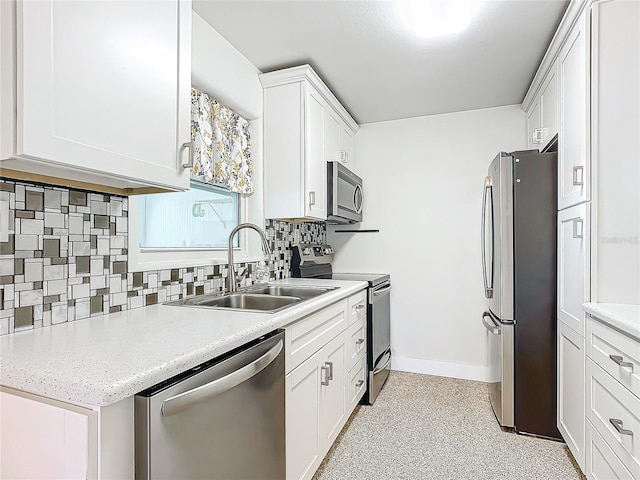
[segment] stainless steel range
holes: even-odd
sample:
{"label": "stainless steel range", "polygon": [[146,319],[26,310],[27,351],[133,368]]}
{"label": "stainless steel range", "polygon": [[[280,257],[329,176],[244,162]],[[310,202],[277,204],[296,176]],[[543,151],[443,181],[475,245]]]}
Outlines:
{"label": "stainless steel range", "polygon": [[292,255],[291,272],[293,277],[300,278],[318,278],[343,280],[366,281],[369,285],[367,293],[368,302],[367,315],[367,351],[368,385],[361,403],[372,404],[383,386],[389,374],[391,361],[390,332],[390,299],[391,283],[389,274],[361,273],[334,273],[331,264],[334,252],[330,245],[312,244],[301,244],[292,247]]}

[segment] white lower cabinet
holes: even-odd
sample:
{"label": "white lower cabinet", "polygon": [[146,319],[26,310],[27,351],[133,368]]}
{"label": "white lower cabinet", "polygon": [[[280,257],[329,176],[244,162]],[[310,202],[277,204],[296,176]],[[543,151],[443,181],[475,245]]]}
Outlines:
{"label": "white lower cabinet", "polygon": [[624,466],[611,449],[597,432],[591,424],[587,421],[586,443],[587,453],[586,475],[589,480],[634,480],[632,475]]}
{"label": "white lower cabinet", "polygon": [[0,386],[0,479],[122,479],[134,477],[134,425],[133,396],[105,407],[89,408],[47,398]]}
{"label": "white lower cabinet", "polygon": [[586,474],[588,479],[640,479],[640,398],[638,394],[638,374],[636,370],[640,362],[640,340],[626,335],[589,316],[586,327],[586,366],[585,385],[587,430],[586,447]]}
{"label": "white lower cabinet", "polygon": [[286,479],[311,479],[365,392],[366,386],[366,316],[363,308],[355,309],[366,297],[361,292],[294,323],[285,330],[287,364],[286,386]]}
{"label": "white lower cabinet", "polygon": [[0,478],[13,479],[40,479],[45,478],[68,479],[97,479],[98,441],[97,412],[92,410],[43,399],[37,400],[28,395],[4,390],[0,392],[0,423],[2,427],[0,438]]}
{"label": "white lower cabinet", "polygon": [[584,472],[585,418],[585,341],[583,337],[562,322],[558,322],[558,345],[557,349],[558,361],[557,371],[558,377],[558,385],[557,400],[558,428],[567,445],[579,466]]}

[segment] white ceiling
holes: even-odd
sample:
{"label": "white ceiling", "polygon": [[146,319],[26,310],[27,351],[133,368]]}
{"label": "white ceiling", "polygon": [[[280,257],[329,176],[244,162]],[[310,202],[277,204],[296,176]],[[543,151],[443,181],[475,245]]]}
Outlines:
{"label": "white ceiling", "polygon": [[563,0],[484,0],[468,28],[460,33],[438,38],[419,39],[405,26],[394,1],[220,1],[194,0],[193,9],[263,72],[309,63],[359,123],[366,123],[521,103],[568,3]]}

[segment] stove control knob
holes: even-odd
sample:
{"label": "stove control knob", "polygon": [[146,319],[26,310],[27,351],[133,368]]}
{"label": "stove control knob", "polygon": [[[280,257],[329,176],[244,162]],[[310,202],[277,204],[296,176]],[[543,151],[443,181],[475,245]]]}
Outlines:
{"label": "stove control knob", "polygon": [[334,252],[332,248],[330,246],[329,248],[325,248],[324,253],[327,255],[333,254]]}
{"label": "stove control knob", "polygon": [[311,255],[313,251],[312,250],[311,248],[307,248],[303,249],[303,254],[306,255]]}

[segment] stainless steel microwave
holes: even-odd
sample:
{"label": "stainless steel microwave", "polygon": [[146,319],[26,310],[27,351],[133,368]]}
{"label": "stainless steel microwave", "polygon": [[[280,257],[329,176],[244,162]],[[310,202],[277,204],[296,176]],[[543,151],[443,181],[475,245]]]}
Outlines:
{"label": "stainless steel microwave", "polygon": [[338,161],[327,162],[327,219],[328,223],[339,224],[348,224],[362,221],[363,194],[362,179],[348,169]]}

